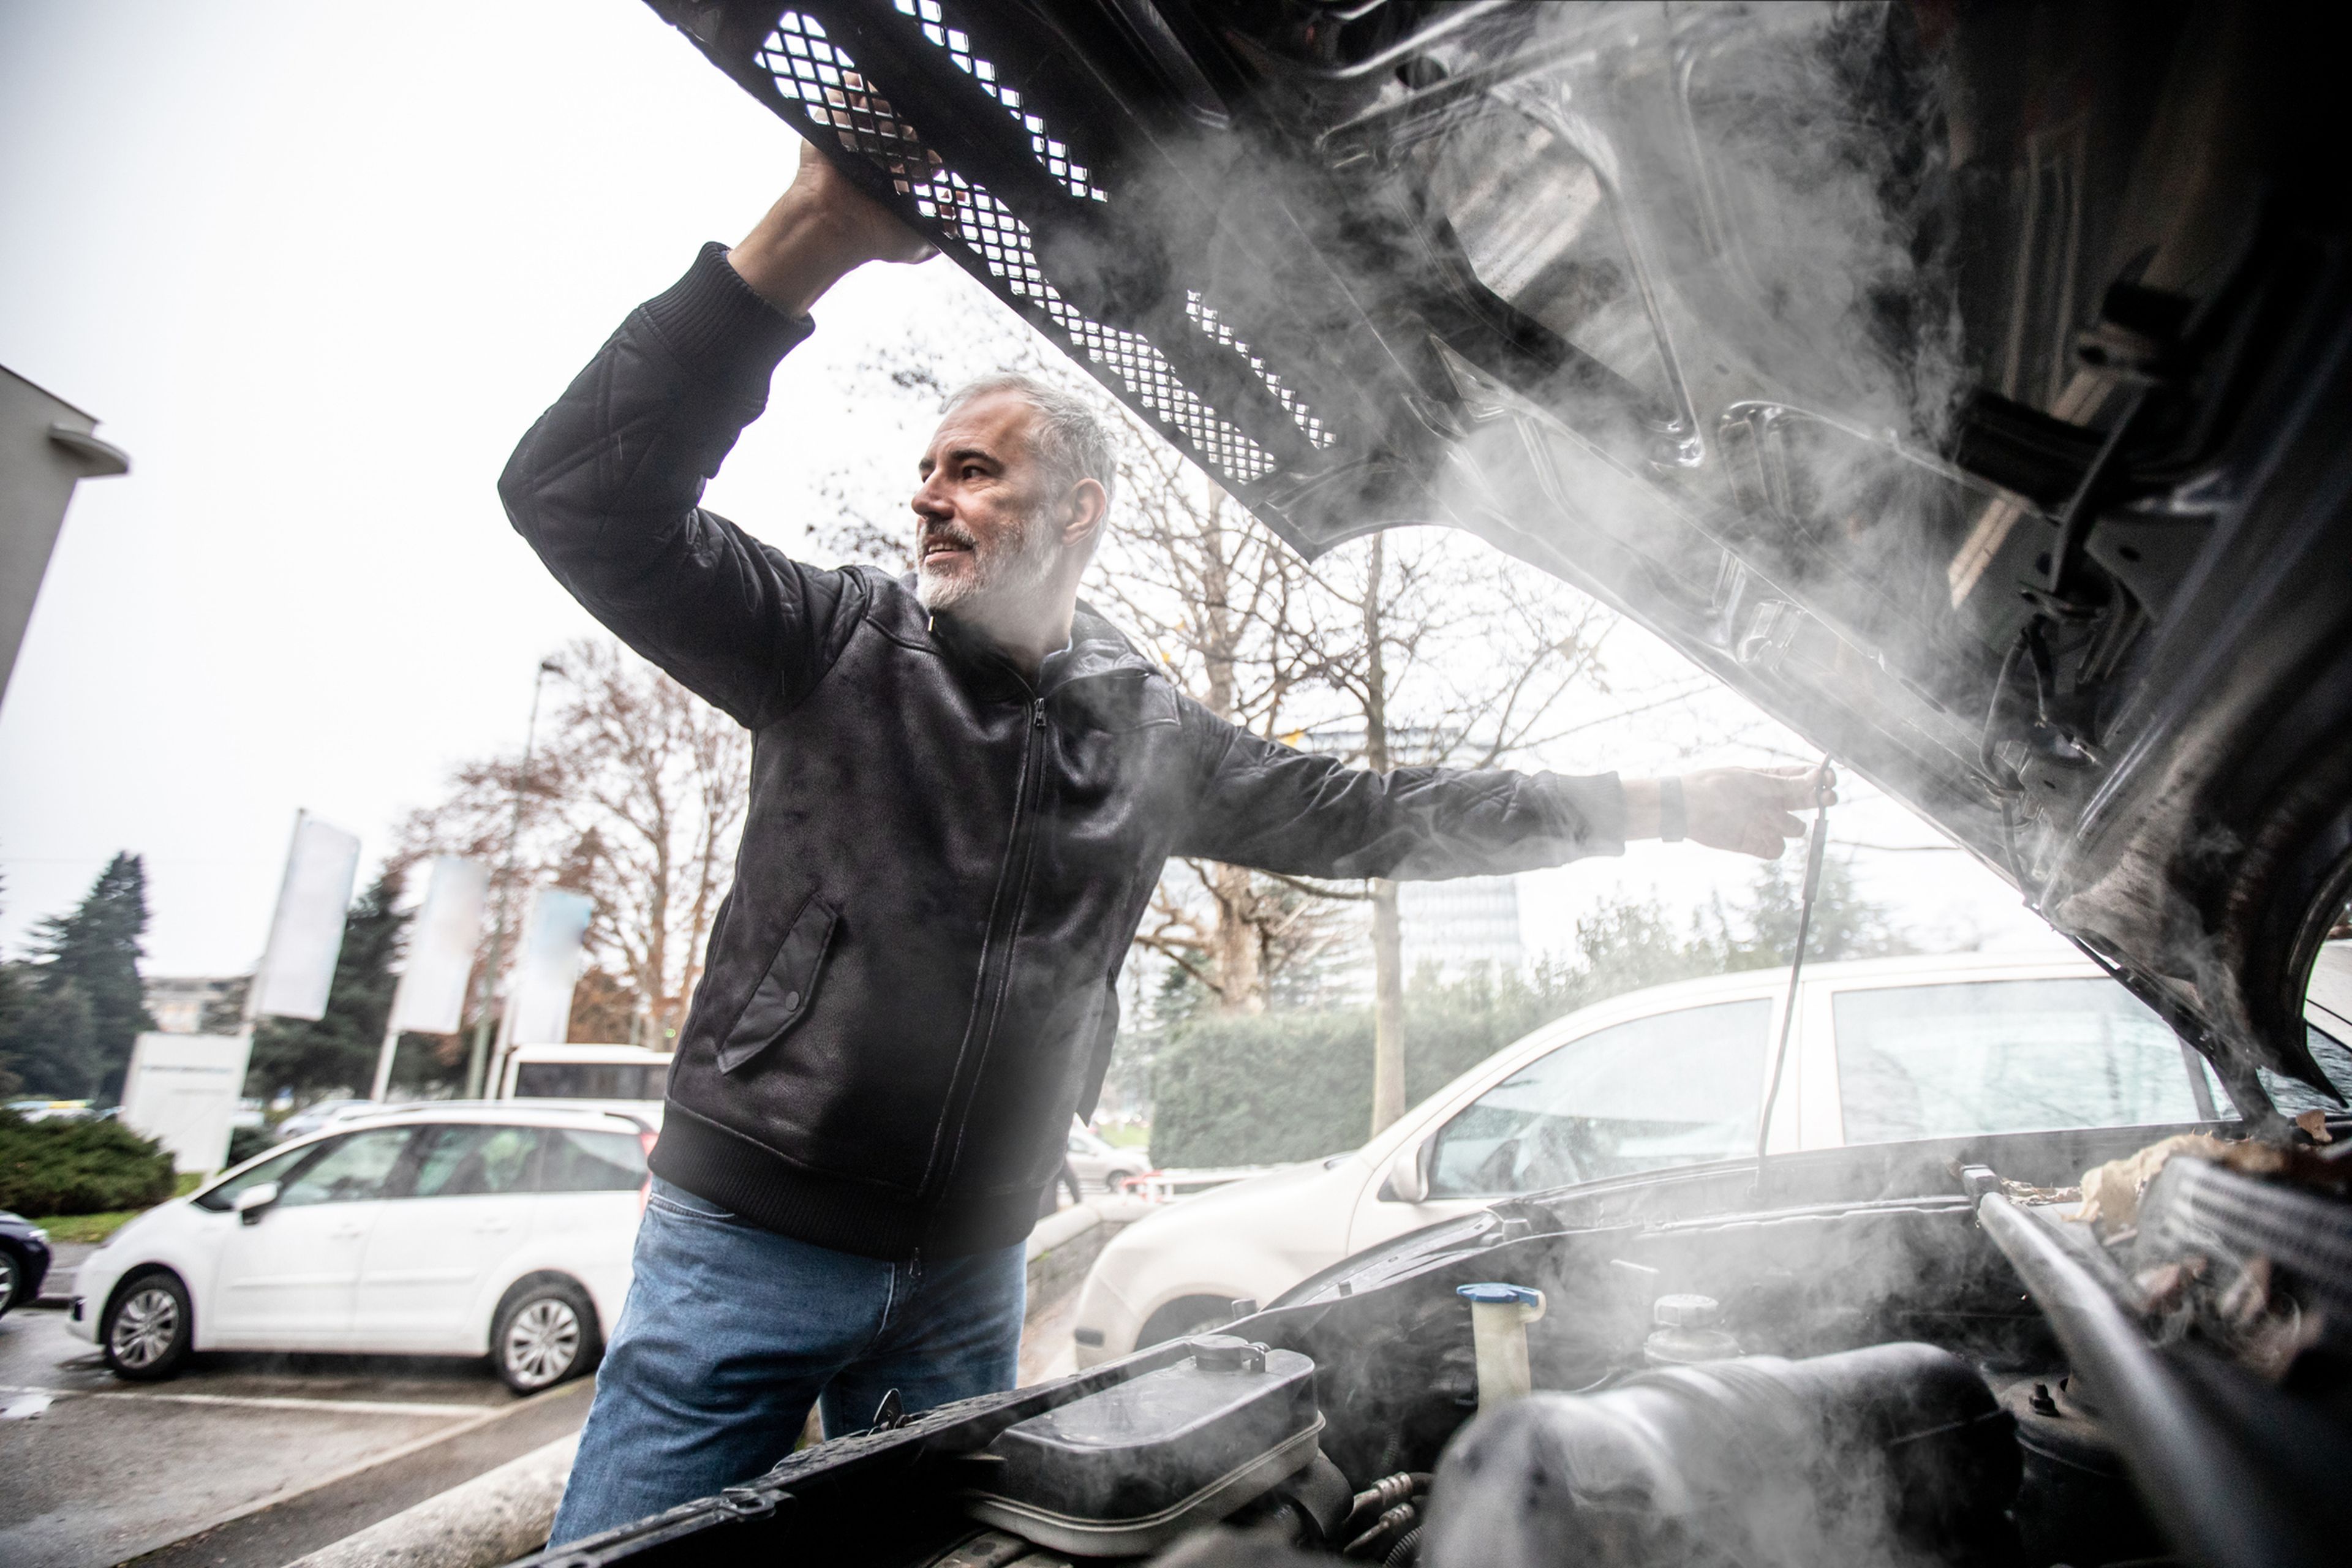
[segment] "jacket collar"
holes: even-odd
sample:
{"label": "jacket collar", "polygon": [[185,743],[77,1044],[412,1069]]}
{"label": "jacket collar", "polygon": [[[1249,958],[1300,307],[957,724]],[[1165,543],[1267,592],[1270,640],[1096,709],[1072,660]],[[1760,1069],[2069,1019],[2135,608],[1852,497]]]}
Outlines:
{"label": "jacket collar", "polygon": [[[949,615],[929,617],[931,639],[965,663],[988,675],[1015,683],[1021,694],[1045,697],[1075,682],[1122,675],[1166,682],[1161,669],[1139,653],[1118,628],[1083,599],[1076,604],[1069,646],[1045,658],[1033,688],[998,648]],[[916,576],[908,573],[898,580],[910,595],[915,591]]]}
{"label": "jacket collar", "polygon": [[1076,681],[1122,674],[1165,681],[1161,670],[1136,650],[1125,635],[1082,599],[1076,607],[1070,646],[1044,661],[1038,684],[1041,696]]}

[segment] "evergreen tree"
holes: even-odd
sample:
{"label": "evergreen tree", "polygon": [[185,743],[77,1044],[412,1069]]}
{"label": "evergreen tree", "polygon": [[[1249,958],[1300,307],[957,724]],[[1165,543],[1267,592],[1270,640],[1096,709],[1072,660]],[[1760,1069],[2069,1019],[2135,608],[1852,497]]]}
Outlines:
{"label": "evergreen tree", "polygon": [[[1863,896],[1854,886],[1850,856],[1826,856],[1807,938],[1808,963],[1898,955],[1916,951],[1909,935],[1899,928],[1887,906]],[[1790,960],[1800,920],[1804,866],[1801,856],[1765,863],[1739,918],[1742,932],[1717,915],[1717,934],[1723,949],[1720,968],[1725,972],[1786,965]]]}
{"label": "evergreen tree", "polygon": [[[16,1041],[26,1004],[26,984],[21,973],[26,966],[17,963],[0,963],[0,1097],[14,1096],[21,1090],[24,1081],[14,1069],[12,1044]],[[0,889],[5,889],[5,880],[0,879]]]}
{"label": "evergreen tree", "polygon": [[371,1086],[396,984],[395,969],[404,947],[409,916],[397,909],[404,879],[403,867],[388,862],[373,884],[355,900],[349,913],[323,1016],[315,1021],[265,1019],[256,1030],[247,1087],[249,1094],[267,1096],[285,1088],[302,1100],[338,1090],[362,1094]]}
{"label": "evergreen tree", "polygon": [[141,858],[124,851],[114,857],[73,913],[44,919],[36,930],[32,961],[14,966],[15,1017],[0,1024],[0,1068],[19,1079],[29,1092],[57,1098],[108,1099],[118,1095],[137,1034],[155,1027],[143,1005],[140,941],[148,923]]}

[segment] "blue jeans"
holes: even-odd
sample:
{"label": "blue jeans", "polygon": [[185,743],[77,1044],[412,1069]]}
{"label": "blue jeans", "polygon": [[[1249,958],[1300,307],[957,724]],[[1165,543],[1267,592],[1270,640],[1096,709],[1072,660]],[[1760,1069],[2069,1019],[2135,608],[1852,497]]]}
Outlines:
{"label": "blue jeans", "polygon": [[633,1282],[598,1375],[597,1390],[550,1541],[562,1545],[758,1477],[793,1449],[813,1403],[822,1399],[824,1430],[834,1436],[867,1428],[886,1394],[895,1388],[907,1413],[1015,1386],[1025,1298],[1025,1249],[1020,1243],[975,1256],[892,1263],[823,1248],[755,1227],[698,1197],[656,1178],[635,1246]]}

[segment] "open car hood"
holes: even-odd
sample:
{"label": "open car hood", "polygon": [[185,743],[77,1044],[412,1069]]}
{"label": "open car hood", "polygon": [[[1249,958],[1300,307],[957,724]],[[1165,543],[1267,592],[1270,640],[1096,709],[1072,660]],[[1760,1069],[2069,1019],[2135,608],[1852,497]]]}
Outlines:
{"label": "open car hood", "polygon": [[1461,527],[1603,599],[1956,837],[2205,1050],[2250,1116],[2268,1114],[2257,1068],[2326,1088],[2301,1033],[2302,979],[2352,876],[2352,484],[2341,179],[2309,121],[2326,101],[2288,21],[2239,6],[1526,5],[1468,0],[649,0],[719,67],[919,227],[1303,553],[1402,522]]}

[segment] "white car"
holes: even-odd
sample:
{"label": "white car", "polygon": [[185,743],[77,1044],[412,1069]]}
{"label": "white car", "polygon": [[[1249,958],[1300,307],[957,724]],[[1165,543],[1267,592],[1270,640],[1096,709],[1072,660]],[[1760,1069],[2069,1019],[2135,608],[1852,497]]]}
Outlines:
{"label": "white car", "polygon": [[665,1109],[667,1080],[674,1053],[623,1044],[535,1044],[515,1047],[501,1068],[496,1099],[561,1101],[620,1110],[645,1119],[658,1130]]}
{"label": "white car", "polygon": [[289,1143],[342,1124],[355,1118],[374,1115],[385,1108],[379,1102],[366,1099],[330,1099],[315,1101],[291,1113],[276,1128],[276,1142]]}
{"label": "white car", "polygon": [[[1177,1203],[1125,1230],[1107,1247],[1087,1279],[1076,1315],[1076,1363],[1086,1368],[1230,1318],[1235,1300],[1266,1301],[1356,1251],[1510,1195],[1645,1170],[1753,1155],[1758,1118],[1786,994],[1786,970],[1752,972],[1655,987],[1612,999],[1549,1023],[1460,1077],[1357,1151],[1286,1168]],[[2155,1015],[2086,960],[1969,954],[1808,965],[1769,1136],[1771,1152],[1987,1131],[2197,1121],[2229,1113],[2217,1082]]]}
{"label": "white car", "polygon": [[643,1120],[611,1112],[519,1103],[473,1102],[390,1110],[272,1150],[187,1197],[159,1205],[129,1223],[80,1266],[67,1323],[70,1332],[99,1344],[116,1375],[144,1381],[172,1376],[191,1352],[221,1349],[490,1355],[499,1376],[520,1392],[546,1387],[590,1368],[625,1300],[655,1132]]}
{"label": "white car", "polygon": [[1113,1194],[1120,1192],[1129,1181],[1152,1168],[1148,1148],[1117,1147],[1075,1123],[1068,1138],[1067,1164],[1081,1184]]}

